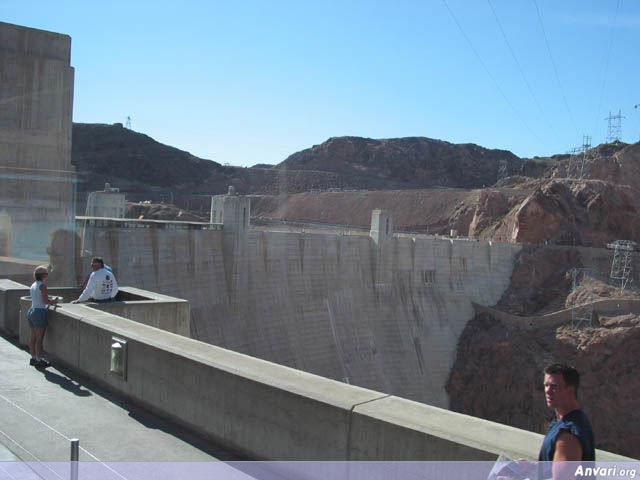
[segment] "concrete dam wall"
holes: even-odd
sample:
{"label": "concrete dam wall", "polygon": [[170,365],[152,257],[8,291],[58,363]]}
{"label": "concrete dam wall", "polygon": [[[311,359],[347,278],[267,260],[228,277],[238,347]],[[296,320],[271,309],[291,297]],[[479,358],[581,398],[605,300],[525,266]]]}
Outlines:
{"label": "concrete dam wall", "polygon": [[215,225],[97,219],[85,223],[83,247],[86,253],[103,256],[114,269],[120,283],[190,300],[193,337],[222,347],[337,380],[446,408],[450,404],[444,387],[453,364],[458,337],[474,312],[471,302],[491,306],[498,301],[509,282],[518,245],[425,237],[403,237],[377,231],[370,236],[256,231],[235,231]]}

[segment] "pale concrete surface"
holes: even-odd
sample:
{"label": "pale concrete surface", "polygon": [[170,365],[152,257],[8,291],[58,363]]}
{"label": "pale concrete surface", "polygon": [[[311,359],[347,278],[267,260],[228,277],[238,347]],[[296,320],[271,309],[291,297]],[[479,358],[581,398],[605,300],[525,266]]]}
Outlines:
{"label": "pale concrete surface", "polygon": [[123,461],[135,460],[154,461],[181,460],[206,461],[218,459],[234,460],[240,458],[224,450],[205,442],[182,429],[141,409],[133,407],[106,394],[95,386],[91,386],[53,367],[43,372],[28,365],[29,355],[4,337],[0,337],[0,384],[0,443],[3,447],[0,451],[0,459],[32,461],[36,460],[49,461],[68,460],[70,448],[69,438],[80,438],[80,460]]}

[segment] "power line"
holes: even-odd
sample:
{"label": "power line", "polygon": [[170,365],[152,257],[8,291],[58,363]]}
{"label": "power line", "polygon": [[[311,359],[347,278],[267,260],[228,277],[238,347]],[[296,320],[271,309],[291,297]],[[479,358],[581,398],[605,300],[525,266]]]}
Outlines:
{"label": "power line", "polygon": [[552,131],[557,132],[551,124],[548,119],[548,117],[543,110],[530,84],[527,79],[523,69],[507,37],[503,27],[499,20],[493,5],[492,6],[491,0],[487,0],[497,24],[502,34],[504,40],[514,60],[526,86],[531,96],[539,110],[546,122],[548,126]]}
{"label": "power line", "polygon": [[567,100],[557,69],[551,50],[547,36],[544,27],[542,18],[537,2],[537,0],[533,0],[537,13],[540,25],[542,30],[545,43],[553,68],[558,85],[564,101],[565,106],[570,117],[573,127],[576,132],[578,131],[577,126]]}
{"label": "power line", "polygon": [[622,0],[617,0],[616,8],[610,31],[608,48],[606,53],[602,85],[597,109],[595,122],[596,130],[597,132],[597,127],[600,116],[600,112],[602,105],[606,83],[608,76],[608,70],[611,53],[612,46],[613,44],[614,32],[617,21],[618,13],[621,1]]}
{"label": "power line", "polygon": [[489,77],[500,94],[532,136],[534,136],[540,143],[544,143],[531,129],[519,112],[506,96],[499,84],[482,59],[482,58],[462,27],[457,18],[445,0],[442,1],[464,38]]}

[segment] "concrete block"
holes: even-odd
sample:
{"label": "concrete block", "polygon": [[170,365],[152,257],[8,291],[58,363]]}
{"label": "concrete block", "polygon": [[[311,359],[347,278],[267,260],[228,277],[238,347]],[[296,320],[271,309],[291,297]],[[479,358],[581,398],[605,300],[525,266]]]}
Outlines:
{"label": "concrete block", "polygon": [[0,279],[0,328],[3,332],[11,337],[19,337],[20,313],[20,297],[24,296],[29,294],[29,287],[13,281],[5,279]]}

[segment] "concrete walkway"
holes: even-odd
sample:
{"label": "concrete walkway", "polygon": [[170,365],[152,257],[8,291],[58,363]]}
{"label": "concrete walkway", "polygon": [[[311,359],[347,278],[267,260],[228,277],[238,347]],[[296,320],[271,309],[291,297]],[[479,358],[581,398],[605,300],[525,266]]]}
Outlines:
{"label": "concrete walkway", "polygon": [[80,461],[179,461],[244,460],[222,449],[191,435],[187,431],[145,411],[120,401],[94,386],[89,385],[52,366],[44,372],[28,366],[30,355],[5,337],[0,338],[0,462],[20,460],[29,462],[66,461],[70,459],[70,438],[80,439]]}

